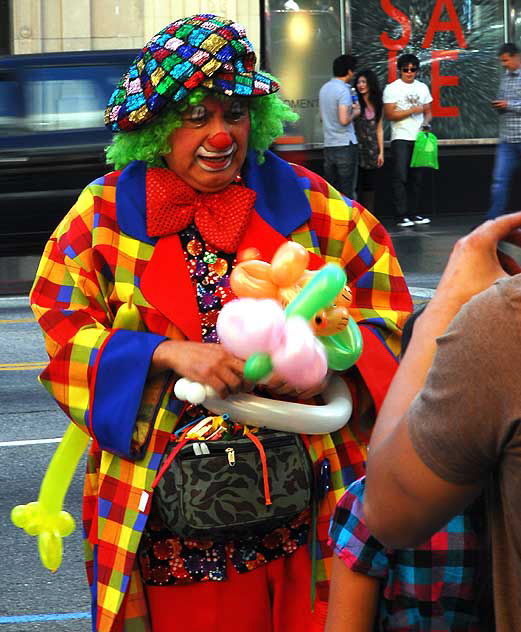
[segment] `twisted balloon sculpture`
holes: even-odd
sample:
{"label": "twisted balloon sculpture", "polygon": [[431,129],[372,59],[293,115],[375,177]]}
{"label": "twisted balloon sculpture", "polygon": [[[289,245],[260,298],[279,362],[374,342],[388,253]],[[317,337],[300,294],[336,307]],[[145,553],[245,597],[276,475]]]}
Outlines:
{"label": "twisted balloon sculpture", "polygon": [[[274,370],[290,384],[297,388],[304,390],[324,379],[328,370],[346,370],[359,359],[362,349],[362,337],[357,324],[349,315],[348,307],[351,302],[351,295],[344,272],[337,264],[328,264],[316,272],[308,271],[309,252],[296,242],[286,242],[276,251],[271,264],[255,259],[255,253],[249,253],[234,269],[230,278],[231,287],[239,298],[226,304],[222,309],[217,320],[217,331],[222,344],[230,351],[245,361],[244,377],[253,382],[261,381]],[[176,397],[195,403],[204,403],[208,406],[208,398],[215,402],[215,394],[205,386],[182,379],[176,385]]]}

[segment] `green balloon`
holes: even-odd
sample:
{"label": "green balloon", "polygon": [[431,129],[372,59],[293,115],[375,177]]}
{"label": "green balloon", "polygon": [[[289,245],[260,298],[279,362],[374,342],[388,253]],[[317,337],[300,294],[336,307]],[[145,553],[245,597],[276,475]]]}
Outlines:
{"label": "green balloon", "polygon": [[[321,310],[333,304],[346,283],[346,274],[337,264],[328,264],[321,269],[317,273],[292,302],[285,309],[286,317],[298,315],[309,321]],[[362,352],[362,336],[357,324],[353,319],[349,318],[348,327],[338,334],[319,337],[326,350],[329,368],[333,370],[345,370],[355,364]]]}
{"label": "green balloon", "polygon": [[[346,284],[346,275],[342,268],[336,264],[328,264],[317,272],[314,276],[288,305],[285,310],[286,318],[300,316],[309,322],[319,311],[332,305]],[[329,368],[333,370],[345,370],[355,364],[362,352],[362,336],[357,324],[353,319],[349,318],[348,326],[341,333],[330,336],[323,336],[319,338],[326,350]],[[254,353],[247,359],[244,370],[245,379],[256,382],[268,375],[273,369],[270,355],[266,353]]]}
{"label": "green balloon", "polygon": [[268,353],[257,352],[252,354],[246,361],[244,369],[244,375],[247,380],[254,382],[256,382],[267,376],[273,369],[271,359]]}
{"label": "green balloon", "polygon": [[340,333],[319,338],[326,350],[329,368],[333,370],[346,370],[355,364],[361,355],[363,346],[363,339],[359,328],[354,319],[350,317],[348,322],[348,326]]}
{"label": "green balloon", "polygon": [[317,272],[314,276],[288,305],[285,310],[286,318],[297,315],[309,321],[314,317],[316,313],[332,304],[345,285],[346,283],[346,276],[344,271],[336,264],[328,264]]}

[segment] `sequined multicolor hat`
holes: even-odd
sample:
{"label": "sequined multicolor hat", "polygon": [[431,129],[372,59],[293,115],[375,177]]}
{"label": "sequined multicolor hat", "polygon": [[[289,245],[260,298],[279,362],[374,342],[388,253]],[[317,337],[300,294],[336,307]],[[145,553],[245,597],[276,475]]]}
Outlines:
{"label": "sequined multicolor hat", "polygon": [[230,20],[210,14],[200,14],[175,21],[156,34],[137,56],[111,96],[105,112],[105,125],[114,131],[131,131],[146,124],[159,114],[167,104],[180,102],[194,89],[201,86],[226,95],[259,96],[270,94],[280,89],[278,84],[266,74],[255,71],[256,58],[252,45],[246,37],[245,28]]}

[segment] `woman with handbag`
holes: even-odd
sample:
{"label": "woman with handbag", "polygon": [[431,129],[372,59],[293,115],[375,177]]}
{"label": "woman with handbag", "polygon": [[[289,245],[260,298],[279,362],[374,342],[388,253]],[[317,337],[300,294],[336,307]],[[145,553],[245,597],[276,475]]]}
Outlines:
{"label": "woman with handbag", "polygon": [[[50,361],[40,379],[71,420],[92,437],[85,482],[84,523],[94,631],[183,631],[288,632],[322,630],[325,619],[330,552],[326,543],[329,518],[339,492],[363,472],[366,454],[364,441],[395,368],[401,327],[412,306],[390,239],[378,221],[361,207],[350,207],[321,178],[302,167],[285,162],[267,150],[286,122],[296,117],[277,95],[278,85],[270,75],[255,71],[255,55],[242,26],[218,16],[203,14],[177,20],[161,31],[145,46],[118,85],[106,110],[106,124],[116,133],[106,156],[118,169],[88,185],[48,242],[31,295],[32,306],[45,335]],[[279,525],[216,537],[211,532],[200,538],[182,536],[166,525],[152,487],[161,462],[177,431],[206,413],[175,398],[174,385],[179,376],[211,385],[221,398],[252,388],[243,378],[243,361],[221,348],[215,330],[220,307],[233,298],[228,278],[242,252],[253,249],[266,262],[287,239],[304,244],[316,270],[327,260],[337,262],[346,270],[353,294],[352,316],[360,323],[365,351],[346,378],[355,405],[351,424],[329,435],[296,436],[304,444],[312,475],[322,474],[320,487],[313,483],[318,516],[308,506]],[[307,398],[322,390],[320,383],[299,394],[275,375],[263,389],[273,398]],[[130,301],[139,312],[139,328],[114,329],[115,314]],[[314,541],[313,533],[319,540],[312,556],[307,545]],[[312,582],[317,598],[308,593]]]}

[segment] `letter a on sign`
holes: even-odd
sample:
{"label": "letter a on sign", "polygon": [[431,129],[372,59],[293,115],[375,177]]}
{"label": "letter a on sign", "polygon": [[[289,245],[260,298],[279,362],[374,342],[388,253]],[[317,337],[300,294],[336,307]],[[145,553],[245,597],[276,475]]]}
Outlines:
{"label": "letter a on sign", "polygon": [[[452,31],[460,48],[466,48],[467,45],[459,19],[452,0],[437,0],[422,44],[422,48],[431,48],[435,33],[439,31]],[[449,17],[449,21],[442,21],[441,16],[445,8]]]}

